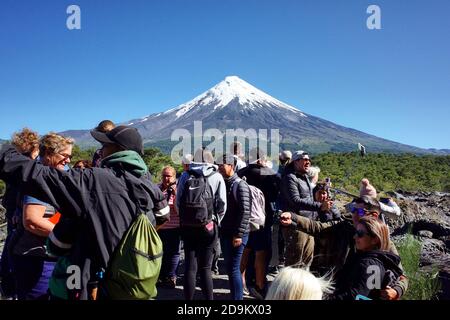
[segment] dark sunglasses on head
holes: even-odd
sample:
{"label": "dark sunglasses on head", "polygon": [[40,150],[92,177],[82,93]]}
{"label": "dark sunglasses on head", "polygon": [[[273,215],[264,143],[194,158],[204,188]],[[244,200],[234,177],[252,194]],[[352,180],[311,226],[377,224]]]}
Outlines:
{"label": "dark sunglasses on head", "polygon": [[369,233],[365,231],[361,230],[356,230],[355,235],[359,238],[361,238],[365,236],[365,235],[369,235]]}

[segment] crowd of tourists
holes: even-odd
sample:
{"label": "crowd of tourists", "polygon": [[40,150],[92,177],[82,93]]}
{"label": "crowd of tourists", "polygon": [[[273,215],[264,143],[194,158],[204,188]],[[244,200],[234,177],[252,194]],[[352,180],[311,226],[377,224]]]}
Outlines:
{"label": "crowd of tourists", "polygon": [[[260,148],[249,150],[247,158],[240,142],[234,142],[225,154],[215,155],[204,147],[182,157],[183,172],[166,163],[153,178],[143,158],[143,141],[137,129],[127,126],[118,126],[106,119],[90,132],[92,137],[102,145],[91,158],[72,163],[73,139],[52,132],[40,137],[28,128],[16,133],[0,152],[0,178],[7,183],[2,205],[6,208],[7,237],[1,260],[1,292],[3,299],[20,300],[91,300],[114,299],[113,286],[107,284],[112,278],[112,260],[116,259],[138,216],[144,215],[156,234],[144,241],[162,243],[162,254],[153,256],[135,251],[149,263],[158,260],[156,277],[152,287],[172,289],[182,285],[186,301],[194,299],[196,287],[200,286],[205,301],[214,299],[213,276],[219,272],[218,258],[223,256],[223,271],[227,273],[231,300],[241,300],[248,295],[257,299],[292,300],[298,299],[331,300],[377,299],[398,300],[407,291],[408,281],[404,274],[398,253],[392,241],[384,217],[401,215],[399,207],[392,199],[378,197],[376,189],[367,178],[362,179],[359,194],[344,208],[338,209],[330,191],[330,181],[320,176],[320,168],[312,166],[313,157],[304,151],[282,151],[277,159],[269,159]],[[79,270],[79,281],[70,281],[72,266]],[[273,170],[272,161],[279,161],[278,171]],[[268,283],[268,274],[276,279]]]}

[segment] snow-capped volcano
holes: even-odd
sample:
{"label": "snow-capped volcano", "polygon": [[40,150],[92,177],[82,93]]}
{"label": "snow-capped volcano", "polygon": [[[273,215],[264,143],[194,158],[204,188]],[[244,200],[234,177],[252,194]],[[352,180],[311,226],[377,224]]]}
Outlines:
{"label": "snow-capped volcano", "polygon": [[244,109],[248,108],[254,110],[270,106],[284,109],[305,116],[303,113],[295,108],[274,98],[253,86],[236,76],[229,76],[212,88],[198,96],[192,100],[173,109],[167,111],[164,113],[169,113],[174,111],[177,118],[184,115],[196,107],[201,108],[205,106],[208,106],[214,110],[226,107],[231,101],[236,100]]}
{"label": "snow-capped volcano", "polygon": [[[236,76],[228,76],[216,85],[188,102],[163,112],[151,114],[140,119],[136,119],[123,123],[137,128],[142,136],[145,143],[152,143],[159,145],[169,146],[178,142],[170,142],[172,132],[177,129],[185,129],[193,134],[194,121],[201,121],[203,132],[211,128],[218,129],[223,132],[227,129],[253,129],[257,131],[263,129],[278,129],[285,146],[307,150],[311,152],[344,151],[354,150],[357,143],[362,143],[373,152],[378,151],[401,152],[423,153],[427,150],[401,144],[380,138],[352,129],[344,127],[323,119],[305,113],[271,96]],[[62,133],[71,136],[81,145],[92,145],[96,142],[91,138],[88,130],[73,130]]]}
{"label": "snow-capped volcano", "polygon": [[151,141],[163,139],[169,139],[173,130],[181,128],[185,128],[192,132],[193,121],[202,121],[203,129],[216,128],[220,130],[231,129],[272,129],[279,128],[281,123],[288,127],[300,119],[307,119],[307,115],[296,108],[281,101],[260,90],[236,76],[228,76],[216,85],[188,102],[163,112],[150,115],[140,119],[134,119],[127,123],[138,128],[146,140]]}

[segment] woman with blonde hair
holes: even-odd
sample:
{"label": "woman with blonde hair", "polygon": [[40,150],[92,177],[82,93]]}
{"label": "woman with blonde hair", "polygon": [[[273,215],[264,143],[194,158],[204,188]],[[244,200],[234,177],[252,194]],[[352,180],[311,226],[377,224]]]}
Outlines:
{"label": "woman with blonde hair", "polygon": [[[362,296],[377,300],[381,299],[380,290],[392,286],[402,276],[403,270],[399,267],[400,259],[398,255],[388,252],[390,244],[388,226],[376,217],[365,215],[358,220],[354,237],[357,251],[351,258],[347,260],[342,270],[336,276],[336,290],[331,299],[342,300],[352,300]],[[363,210],[367,208],[357,208]]]}
{"label": "woman with blonde hair", "polygon": [[[23,208],[21,213],[22,221],[18,227],[18,237],[12,249],[13,257],[13,267],[16,277],[18,300],[27,300],[46,299],[47,295],[48,285],[56,260],[48,256],[45,245],[46,238],[48,237],[57,221],[57,213],[54,207],[31,196],[25,195],[22,200]],[[63,170],[67,170],[72,156],[73,140],[54,133],[49,133],[41,138],[39,148],[39,161],[44,165]]]}
{"label": "woman with blonde hair", "polygon": [[330,281],[323,278],[316,277],[310,272],[304,269],[292,267],[285,267],[279,274],[272,283],[267,293],[266,300],[321,300],[324,298],[324,294],[328,294],[332,292],[332,285]]}

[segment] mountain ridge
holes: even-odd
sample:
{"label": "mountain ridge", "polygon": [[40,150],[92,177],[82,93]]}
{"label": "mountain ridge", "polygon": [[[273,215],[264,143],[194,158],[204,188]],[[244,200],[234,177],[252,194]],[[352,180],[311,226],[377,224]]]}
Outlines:
{"label": "mountain ridge", "polygon": [[[354,150],[357,143],[361,143],[367,147],[370,152],[378,152],[428,154],[448,154],[447,150],[425,149],[400,143],[365,133],[356,129],[348,128],[324,119],[311,115],[277,99],[260,90],[236,76],[229,76],[216,85],[187,102],[163,112],[154,113],[141,118],[136,118],[122,124],[130,125],[138,129],[142,136],[145,144],[156,144],[163,141],[168,142],[174,129],[186,129],[193,134],[193,121],[202,121],[203,132],[210,128],[216,128],[223,132],[227,129],[272,129],[279,129],[282,143],[294,146],[304,146],[309,152],[346,151]],[[96,144],[88,130],[69,130],[62,133],[71,136],[82,146],[88,146]]]}

